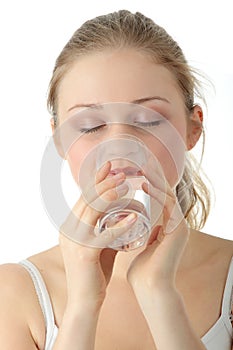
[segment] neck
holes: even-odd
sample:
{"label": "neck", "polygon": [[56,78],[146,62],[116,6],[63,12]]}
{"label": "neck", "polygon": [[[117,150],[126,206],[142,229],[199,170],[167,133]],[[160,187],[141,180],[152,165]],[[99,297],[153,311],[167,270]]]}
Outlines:
{"label": "neck", "polygon": [[126,279],[127,275],[127,272],[130,266],[133,261],[145,248],[144,246],[137,249],[127,252],[118,252],[115,260],[113,272],[113,276],[121,278]]}

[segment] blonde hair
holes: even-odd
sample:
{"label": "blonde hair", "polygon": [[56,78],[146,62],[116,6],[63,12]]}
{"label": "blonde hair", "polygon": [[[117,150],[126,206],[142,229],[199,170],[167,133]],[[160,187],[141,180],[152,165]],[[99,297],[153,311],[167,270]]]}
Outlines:
{"label": "blonde hair", "polygon": [[[134,14],[126,10],[119,11],[97,17],[86,22],[76,31],[61,52],[56,61],[49,87],[47,104],[50,112],[54,116],[55,125],[57,121],[58,97],[59,84],[66,73],[79,57],[93,52],[102,51],[108,49],[125,48],[133,48],[146,54],[157,63],[161,64],[167,68],[174,76],[182,93],[187,113],[191,112],[194,106],[194,97],[204,100],[201,91],[201,84],[195,75],[196,71],[189,66],[180,47],[164,29],[155,23],[149,18],[138,12]],[[210,208],[210,197],[209,192],[200,175],[200,165],[189,155],[187,155],[185,169],[181,180],[176,189],[176,194],[185,217],[191,228],[198,229],[203,227],[207,219]]]}

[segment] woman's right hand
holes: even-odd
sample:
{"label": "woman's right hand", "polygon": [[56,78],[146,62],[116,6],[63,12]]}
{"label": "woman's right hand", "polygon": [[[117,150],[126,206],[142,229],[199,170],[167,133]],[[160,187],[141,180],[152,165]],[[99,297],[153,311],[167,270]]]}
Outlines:
{"label": "woman's right hand", "polygon": [[[115,257],[117,252],[109,248],[102,248],[107,246],[115,239],[120,236],[130,228],[136,219],[135,214],[130,215],[119,222],[110,229],[103,231],[98,237],[94,233],[94,229],[99,218],[109,204],[121,196],[126,194],[128,190],[127,185],[123,184],[126,175],[123,173],[108,177],[111,167],[111,163],[107,162],[97,173],[94,187],[90,187],[84,195],[82,194],[68,217],[62,226],[60,232],[60,246],[64,262],[67,282],[67,307],[71,307],[72,310],[77,309],[80,311],[89,309],[92,310],[99,310],[105,297],[106,289],[111,276]],[[66,237],[80,237],[82,243],[73,242],[72,239]],[[85,246],[85,237],[87,237],[87,243]]]}

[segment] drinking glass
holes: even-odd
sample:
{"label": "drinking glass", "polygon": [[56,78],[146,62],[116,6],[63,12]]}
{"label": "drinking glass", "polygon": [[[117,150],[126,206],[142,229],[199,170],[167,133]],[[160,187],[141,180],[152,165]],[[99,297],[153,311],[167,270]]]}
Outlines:
{"label": "drinking glass", "polygon": [[[125,184],[129,187],[127,193],[109,204],[104,214],[99,219],[97,223],[97,234],[100,234],[107,229],[110,228],[123,219],[131,213],[135,213],[137,216],[135,223],[123,234],[112,242],[109,247],[117,250],[128,251],[138,248],[145,244],[149,236],[151,227],[150,218],[150,196],[143,190],[142,185],[144,182],[149,183],[143,173],[143,167],[147,160],[147,155],[145,150],[141,144],[128,136],[127,138],[119,137],[121,138],[109,141],[105,144],[102,144],[97,151],[96,157],[96,163],[97,169],[107,160],[111,161],[112,166],[109,176],[112,176],[123,171],[126,176]],[[135,150],[127,154],[127,150]]]}

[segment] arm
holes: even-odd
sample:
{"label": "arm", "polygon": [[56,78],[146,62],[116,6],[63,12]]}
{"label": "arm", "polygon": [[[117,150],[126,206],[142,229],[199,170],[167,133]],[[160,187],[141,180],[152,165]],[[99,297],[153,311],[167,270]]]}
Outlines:
{"label": "arm", "polygon": [[151,186],[149,187],[145,184],[142,188],[158,201],[163,208],[163,213],[161,219],[161,224],[154,227],[153,232],[146,248],[142,253],[138,255],[131,265],[128,274],[128,280],[132,288],[150,329],[156,346],[157,350],[205,350],[204,345],[195,332],[187,315],[182,298],[177,289],[175,284],[177,272],[184,250],[189,239],[189,229],[180,208],[174,193],[167,183],[166,187],[166,192],[162,189]]}
{"label": "arm", "polygon": [[195,333],[190,322],[185,309],[184,303],[180,294],[174,288],[170,287],[165,290],[159,290],[149,297],[150,302],[149,305],[142,300],[141,299],[140,305],[146,319],[155,343],[158,350],[163,350],[167,349],[174,350],[202,350],[206,349],[202,342]]}
{"label": "arm", "polygon": [[[44,350],[44,344],[45,334],[37,333],[40,328],[40,317],[38,317],[37,310],[34,304],[36,300],[36,307],[38,303],[35,295],[34,288],[28,274],[23,268],[16,264],[7,264],[0,267],[0,349],[9,350],[15,349],[20,350]],[[94,309],[90,303],[82,303],[82,309],[78,310],[77,305],[71,305],[66,308],[62,323],[59,329],[58,336],[53,347],[54,350],[65,349],[74,350],[87,350],[94,349],[95,332],[100,306]],[[44,319],[41,313],[42,326],[44,329]]]}
{"label": "arm", "polygon": [[94,349],[96,329],[98,320],[99,310],[91,310],[87,311],[88,307],[86,308],[84,303],[83,307],[83,311],[78,312],[74,310],[66,310],[60,327],[56,341],[54,345],[53,350],[65,350],[63,349],[87,350]]}
{"label": "arm", "polygon": [[[90,248],[76,244],[61,235],[60,240],[60,244],[63,254],[65,266],[67,283],[67,304],[59,330],[58,335],[53,350],[62,350],[66,349],[73,350],[89,350],[94,349],[96,330],[100,311],[105,298],[106,288],[111,276],[114,260],[117,252],[111,249],[106,248],[104,249]],[[117,234],[123,233],[130,224],[125,217],[125,219],[117,223],[114,227],[118,228]]]}
{"label": "arm", "polygon": [[[96,182],[97,180],[96,189],[88,188],[84,199],[82,195],[74,207],[73,210],[61,228],[60,241],[60,246],[63,258],[67,285],[67,304],[63,318],[53,350],[90,350],[94,349],[97,323],[102,304],[105,298],[106,288],[110,279],[115,257],[117,252],[111,249],[105,248],[101,248],[107,246],[117,237],[123,234],[135,222],[135,217],[130,221],[128,217],[114,225],[111,230],[107,230],[98,236],[93,235],[93,230],[101,214],[105,209],[106,203],[117,198],[119,194],[116,191],[116,187],[119,183],[119,179],[114,177],[106,179],[106,177],[109,173],[111,164],[109,163],[97,173]],[[66,237],[69,236],[79,238],[81,234],[83,244],[75,243]],[[101,193],[101,199],[98,203],[99,198],[97,193]],[[121,184],[125,179],[125,174],[120,181]],[[89,206],[88,203],[95,202],[95,205]],[[87,241],[86,246],[84,241],[87,236]],[[98,207],[99,210],[93,209]]]}

